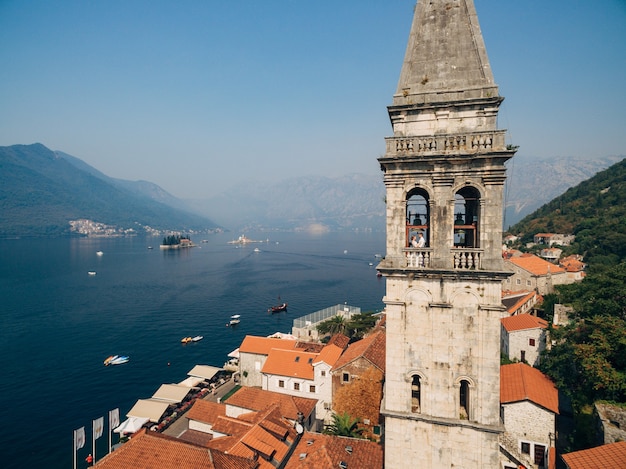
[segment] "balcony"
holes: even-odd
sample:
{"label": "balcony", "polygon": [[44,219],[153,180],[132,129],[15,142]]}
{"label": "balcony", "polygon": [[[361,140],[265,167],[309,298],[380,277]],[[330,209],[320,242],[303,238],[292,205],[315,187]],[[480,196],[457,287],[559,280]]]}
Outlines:
{"label": "balcony", "polygon": [[[450,251],[450,266],[455,270],[482,270],[482,260],[483,250],[474,248],[455,248]],[[403,248],[407,262],[406,268],[427,269],[432,268],[432,248]]]}
{"label": "balcony", "polygon": [[469,132],[465,134],[434,136],[392,137],[386,137],[386,156],[391,157],[408,156],[435,153],[480,153],[494,151],[506,151],[505,138],[505,130],[496,130],[485,132]]}

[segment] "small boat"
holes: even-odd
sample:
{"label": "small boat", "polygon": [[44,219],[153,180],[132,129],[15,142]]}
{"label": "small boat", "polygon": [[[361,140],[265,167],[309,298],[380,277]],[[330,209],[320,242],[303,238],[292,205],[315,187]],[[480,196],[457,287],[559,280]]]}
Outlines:
{"label": "small boat", "polygon": [[256,253],[260,252],[260,249],[259,248],[254,248],[254,252],[258,252]]}
{"label": "small boat", "polygon": [[186,343],[190,343],[193,339],[193,338],[189,336],[190,337],[185,337],[181,339],[181,343],[186,344]]}
{"label": "small boat", "polygon": [[204,337],[199,335],[194,337],[190,340],[193,342],[197,342],[203,339],[203,338]]}
{"label": "small boat", "polygon": [[106,366],[113,365],[120,365],[128,362],[130,357],[126,356],[114,355],[113,356],[109,356],[104,362],[105,367]]}
{"label": "small boat", "polygon": [[268,312],[274,313],[277,312],[286,311],[287,309],[288,304],[286,303],[281,303],[283,304],[273,306],[268,309]]}
{"label": "small boat", "polygon": [[93,276],[97,275],[96,274],[96,272],[94,271],[90,271],[89,270],[88,275]]}
{"label": "small boat", "polygon": [[234,314],[236,315],[232,315],[228,324],[232,326],[240,323],[240,317],[242,317],[238,314]]}
{"label": "small boat", "polygon": [[97,251],[97,255],[100,256],[102,256],[103,255],[103,251]]}

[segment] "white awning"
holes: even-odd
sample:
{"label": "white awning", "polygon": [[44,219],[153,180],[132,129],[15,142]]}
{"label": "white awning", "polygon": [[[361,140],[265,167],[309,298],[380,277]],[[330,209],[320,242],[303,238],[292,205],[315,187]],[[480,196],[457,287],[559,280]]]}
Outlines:
{"label": "white awning", "polygon": [[127,417],[141,417],[148,418],[151,422],[158,423],[170,404],[171,403],[149,399],[139,399],[131,410],[127,413]]}
{"label": "white awning", "polygon": [[122,434],[127,433],[134,433],[141,429],[145,423],[149,421],[149,419],[144,417],[131,417],[126,420],[123,423],[113,430],[116,433]]}
{"label": "white awning", "polygon": [[171,403],[178,403],[182,402],[187,395],[191,390],[189,387],[176,384],[163,384],[151,398],[154,399],[164,401]]}
{"label": "white awning", "polygon": [[184,380],[179,383],[177,383],[181,386],[185,386],[189,388],[192,388],[197,386],[205,380],[205,379],[201,377],[197,377],[191,376]]}
{"label": "white awning", "polygon": [[201,377],[205,379],[210,379],[222,369],[206,365],[196,365],[192,370],[188,372],[188,376]]}

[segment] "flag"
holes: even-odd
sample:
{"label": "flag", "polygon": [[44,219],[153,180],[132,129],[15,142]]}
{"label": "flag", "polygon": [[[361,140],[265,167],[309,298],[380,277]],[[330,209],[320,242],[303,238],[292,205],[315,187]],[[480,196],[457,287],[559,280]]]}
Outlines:
{"label": "flag", "polygon": [[110,411],[109,412],[109,431],[111,431],[119,426],[119,408],[117,408]]}
{"label": "flag", "polygon": [[76,430],[74,430],[74,450],[76,451],[84,446],[85,442],[85,430],[84,426]]}
{"label": "flag", "polygon": [[93,439],[95,440],[101,437],[103,433],[103,429],[104,421],[103,417],[100,417],[100,418],[93,420]]}

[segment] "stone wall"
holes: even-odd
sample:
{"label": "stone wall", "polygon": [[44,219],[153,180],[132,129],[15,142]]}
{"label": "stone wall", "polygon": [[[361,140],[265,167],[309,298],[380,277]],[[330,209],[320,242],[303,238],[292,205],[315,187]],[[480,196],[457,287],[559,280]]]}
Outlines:
{"label": "stone wall", "polygon": [[598,429],[599,444],[608,444],[620,441],[626,441],[626,408],[603,403],[596,403],[594,407],[594,415]]}

